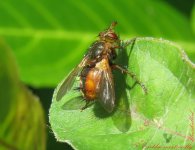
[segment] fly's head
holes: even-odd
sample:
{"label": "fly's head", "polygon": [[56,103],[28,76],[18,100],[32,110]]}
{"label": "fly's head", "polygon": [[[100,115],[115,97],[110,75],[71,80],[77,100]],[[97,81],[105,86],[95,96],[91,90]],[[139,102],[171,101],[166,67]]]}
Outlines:
{"label": "fly's head", "polygon": [[109,54],[109,59],[112,60],[116,58],[116,54],[115,50],[116,48],[120,48],[120,39],[119,37],[114,30],[114,28],[117,24],[117,22],[112,22],[109,28],[104,31],[99,33],[99,37],[100,41],[106,42],[105,43],[108,51],[107,52],[108,56]]}
{"label": "fly's head", "polygon": [[114,28],[117,24],[117,22],[112,22],[112,23],[109,28],[104,31],[99,33],[99,39],[102,41],[112,44],[117,46],[118,45],[119,46],[120,41],[119,37],[114,30]]}

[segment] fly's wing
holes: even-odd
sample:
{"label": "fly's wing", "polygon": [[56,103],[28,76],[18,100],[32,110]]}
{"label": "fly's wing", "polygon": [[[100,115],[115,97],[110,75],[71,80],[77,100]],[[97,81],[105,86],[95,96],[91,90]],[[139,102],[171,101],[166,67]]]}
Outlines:
{"label": "fly's wing", "polygon": [[83,68],[86,64],[89,58],[87,55],[76,68],[75,67],[63,82],[62,80],[62,82],[59,86],[58,91],[56,96],[56,100],[58,101],[61,100],[61,99],[72,87],[74,83],[76,78],[82,70]]}
{"label": "fly's wing", "polygon": [[76,110],[81,109],[84,105],[85,107],[85,103],[87,103],[83,100],[83,96],[80,95],[80,96],[75,97],[65,103],[62,107],[62,109],[67,110]]}
{"label": "fly's wing", "polygon": [[107,65],[107,69],[103,70],[102,73],[100,80],[99,86],[98,99],[100,103],[104,108],[106,111],[111,112],[112,112],[115,104],[115,95],[113,79],[111,70],[108,64]]}

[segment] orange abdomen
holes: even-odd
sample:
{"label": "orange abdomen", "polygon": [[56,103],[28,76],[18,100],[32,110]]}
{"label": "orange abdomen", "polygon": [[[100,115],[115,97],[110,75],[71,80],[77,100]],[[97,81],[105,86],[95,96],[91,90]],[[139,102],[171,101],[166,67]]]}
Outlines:
{"label": "orange abdomen", "polygon": [[93,68],[94,69],[91,69],[88,73],[86,77],[86,79],[84,83],[84,92],[83,90],[86,99],[89,100],[94,100],[97,96],[98,89],[100,78],[100,74],[98,70]]}

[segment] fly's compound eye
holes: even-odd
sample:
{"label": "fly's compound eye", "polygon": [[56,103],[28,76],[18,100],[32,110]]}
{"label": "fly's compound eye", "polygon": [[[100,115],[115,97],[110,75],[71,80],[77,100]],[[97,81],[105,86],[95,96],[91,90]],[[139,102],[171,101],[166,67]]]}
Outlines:
{"label": "fly's compound eye", "polygon": [[115,33],[111,32],[112,33],[108,33],[107,36],[108,38],[113,39],[118,39],[118,37]]}

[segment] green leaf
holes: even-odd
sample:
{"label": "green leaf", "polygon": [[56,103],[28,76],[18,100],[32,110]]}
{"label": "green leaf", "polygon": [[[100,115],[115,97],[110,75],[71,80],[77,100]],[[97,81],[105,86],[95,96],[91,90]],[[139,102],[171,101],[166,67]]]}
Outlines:
{"label": "green leaf", "polygon": [[191,22],[192,28],[195,34],[195,3],[194,3],[191,16]]}
{"label": "green leaf", "polygon": [[181,44],[185,48],[187,52],[194,54],[194,40],[195,36],[192,32],[189,21],[185,16],[163,1],[147,0],[147,4],[141,0],[134,0],[128,1],[124,0],[118,1],[109,0],[103,1],[99,0],[93,1],[89,0],[81,1],[72,1],[68,0],[64,1],[58,0],[54,1],[50,0],[27,0],[8,0],[0,2],[0,35],[5,38],[13,50],[20,68],[19,69],[21,78],[24,82],[33,86],[41,87],[50,86],[54,87],[79,61],[82,58],[85,51],[98,33],[104,29],[114,20],[118,21],[118,32],[121,36],[123,40],[137,36],[143,36],[160,37],[173,40]]}
{"label": "green leaf", "polygon": [[4,150],[10,149],[14,150],[18,149],[23,150],[32,150],[36,149],[39,150],[43,150],[46,148],[45,125],[44,113],[41,105],[38,98],[33,95],[19,80],[17,69],[13,55],[10,49],[1,41],[0,42],[0,86],[0,144],[0,149]]}
{"label": "green leaf", "polygon": [[[189,44],[189,47],[192,47],[188,49],[187,53],[190,59],[194,62],[195,62],[195,46],[193,45],[190,46]],[[191,16],[191,24],[194,35],[195,33],[195,1],[194,3]],[[195,42],[195,37],[194,40]]]}
{"label": "green leaf", "polygon": [[69,92],[59,101],[56,101],[56,93],[58,92],[60,84],[55,91],[50,110],[50,114],[49,118],[52,129],[58,141],[66,142],[72,145],[75,149],[84,150],[99,149],[97,150],[111,149],[115,150],[122,149],[137,149],[137,150],[157,145],[162,146],[183,146],[188,145],[194,146],[191,136],[193,132],[191,128],[193,117],[194,119],[195,103],[195,65],[191,63],[182,49],[173,43],[162,39],[146,38],[137,38],[134,44],[127,46],[126,50],[120,51],[116,63],[122,65],[122,66],[127,65],[129,70],[135,73],[140,80],[144,83],[148,91],[148,95],[144,94],[143,89],[138,85],[133,86],[135,81],[132,80],[129,76],[123,75],[117,71],[114,72],[114,76],[116,97],[116,103],[115,110],[110,114],[104,111],[102,107],[97,103],[96,103],[82,112],[79,109],[75,110],[65,110],[62,106],[69,101],[71,101],[72,97],[77,96],[74,90]]}

